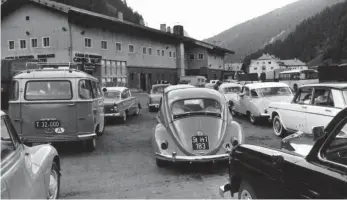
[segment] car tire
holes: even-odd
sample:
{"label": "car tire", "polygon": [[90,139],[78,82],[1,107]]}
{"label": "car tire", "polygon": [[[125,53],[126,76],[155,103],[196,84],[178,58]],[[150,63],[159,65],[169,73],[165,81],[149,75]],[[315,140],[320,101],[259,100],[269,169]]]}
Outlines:
{"label": "car tire", "polygon": [[273,130],[275,135],[278,137],[282,137],[282,139],[285,135],[286,137],[287,132],[283,126],[281,122],[280,117],[279,115],[275,115],[272,122],[273,126]]}
{"label": "car tire", "polygon": [[247,181],[243,180],[240,185],[238,193],[238,199],[257,199],[257,197],[253,188]]}
{"label": "car tire", "polygon": [[85,141],[85,147],[88,152],[91,152],[95,150],[96,148],[96,139],[94,136],[93,138]]}
{"label": "car tire", "polygon": [[122,116],[121,118],[121,122],[124,123],[126,123],[127,119],[127,111],[125,111]]}
{"label": "car tire", "polygon": [[167,165],[166,161],[158,159],[156,159],[156,165],[161,168],[164,167],[168,166]]}
{"label": "car tire", "polygon": [[136,107],[136,110],[134,114],[134,116],[135,116],[139,115],[141,107],[140,104]]}
{"label": "car tire", "polygon": [[254,125],[258,124],[257,123],[257,120],[255,116],[250,112],[248,112],[248,117],[250,122]]}
{"label": "car tire", "polygon": [[47,199],[57,199],[59,198],[60,186],[60,177],[59,168],[56,162],[53,161],[51,170],[50,175],[49,183],[48,188],[48,194]]}

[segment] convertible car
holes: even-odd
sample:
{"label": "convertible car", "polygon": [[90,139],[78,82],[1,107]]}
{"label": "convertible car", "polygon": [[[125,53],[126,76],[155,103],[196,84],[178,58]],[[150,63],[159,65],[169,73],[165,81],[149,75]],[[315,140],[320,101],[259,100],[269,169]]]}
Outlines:
{"label": "convertible car", "polygon": [[57,152],[55,148],[48,144],[29,147],[22,143],[9,117],[4,112],[0,111],[1,117],[1,199],[56,199],[59,197],[60,181],[60,160]]}
{"label": "convertible car", "polygon": [[237,122],[233,121],[232,117],[228,109],[225,97],[217,91],[204,88],[198,88],[179,85],[177,86],[170,86],[165,89],[160,105],[157,118],[158,120],[152,140],[152,144],[156,160],[156,164],[160,167],[164,166],[170,162],[186,162],[190,163],[197,162],[212,162],[228,160],[231,145],[233,140],[244,141],[242,127]]}
{"label": "convertible car", "polygon": [[312,135],[301,132],[288,136],[282,140],[282,148],[278,150],[259,146],[239,144],[235,143],[230,154],[229,165],[229,182],[220,187],[220,194],[223,196],[225,192],[230,191],[232,196],[237,192],[240,199],[342,199],[347,199],[347,194],[347,108],[345,108],[336,115],[326,128],[319,126],[312,128]]}

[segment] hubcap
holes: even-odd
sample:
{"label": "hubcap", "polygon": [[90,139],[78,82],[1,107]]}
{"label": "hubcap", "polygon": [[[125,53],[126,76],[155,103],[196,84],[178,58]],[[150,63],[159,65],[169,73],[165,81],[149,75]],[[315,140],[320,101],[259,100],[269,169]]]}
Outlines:
{"label": "hubcap", "polygon": [[279,120],[277,118],[274,122],[274,128],[276,135],[279,135],[281,133],[282,127],[282,126]]}
{"label": "hubcap", "polygon": [[50,174],[49,191],[49,195],[48,199],[55,199],[57,198],[58,190],[58,173],[54,170],[52,169]]}
{"label": "hubcap", "polygon": [[252,197],[250,193],[246,190],[243,190],[241,194],[241,199],[252,199]]}

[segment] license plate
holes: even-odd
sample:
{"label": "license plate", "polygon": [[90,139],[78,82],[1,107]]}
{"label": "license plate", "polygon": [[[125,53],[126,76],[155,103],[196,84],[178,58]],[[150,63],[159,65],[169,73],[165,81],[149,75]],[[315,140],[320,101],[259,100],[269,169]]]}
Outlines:
{"label": "license plate", "polygon": [[39,121],[35,121],[35,128],[39,129],[50,128],[56,128],[60,127],[60,121],[58,120],[41,120]]}
{"label": "license plate", "polygon": [[193,150],[208,150],[209,148],[209,141],[208,136],[193,136],[192,138],[192,142]]}

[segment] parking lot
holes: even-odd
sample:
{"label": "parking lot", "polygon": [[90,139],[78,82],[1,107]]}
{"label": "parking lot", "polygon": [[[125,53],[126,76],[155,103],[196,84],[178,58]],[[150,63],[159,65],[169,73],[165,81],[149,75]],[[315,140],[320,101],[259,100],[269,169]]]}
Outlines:
{"label": "parking lot", "polygon": [[[173,165],[166,168],[158,168],[155,163],[151,145],[151,136],[156,123],[156,113],[149,113],[146,108],[147,100],[147,94],[137,94],[143,107],[139,116],[130,119],[125,124],[115,121],[109,122],[102,137],[98,138],[96,150],[92,153],[84,152],[82,145],[76,144],[61,145],[57,146],[61,159],[62,170],[61,189],[60,193],[62,198],[73,199],[81,198],[85,199],[108,198],[182,198],[221,198],[218,193],[218,187],[227,181],[227,165],[223,163],[214,164]],[[261,145],[266,145],[271,147],[278,148],[280,144],[280,140],[273,135],[271,125],[253,126],[244,118],[240,117],[235,119],[243,126],[247,143]]]}

